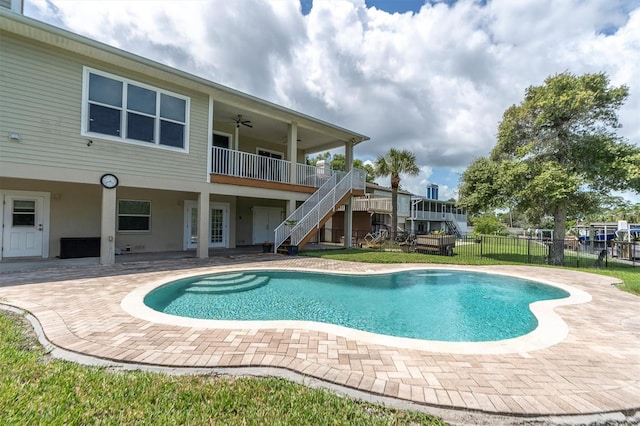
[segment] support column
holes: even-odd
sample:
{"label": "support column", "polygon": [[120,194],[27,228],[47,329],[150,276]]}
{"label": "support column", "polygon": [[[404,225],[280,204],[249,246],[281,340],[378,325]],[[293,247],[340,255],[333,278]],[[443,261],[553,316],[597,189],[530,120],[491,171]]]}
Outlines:
{"label": "support column", "polygon": [[209,217],[210,213],[209,202],[209,192],[200,192],[198,199],[198,237],[197,254],[198,258],[209,258],[210,222]]}
{"label": "support column", "polygon": [[111,265],[115,263],[115,244],[116,222],[116,189],[112,189],[102,188],[102,195],[101,228],[100,253],[100,263],[103,265]]}
{"label": "support column", "polygon": [[288,134],[287,139],[288,153],[288,157],[291,165],[290,176],[290,183],[296,184],[297,180],[297,123],[293,122],[288,125]]}
{"label": "support column", "polygon": [[[344,215],[344,248],[352,248],[352,224],[353,220],[352,213],[352,197],[347,200],[344,206],[345,206]],[[349,172],[352,168],[353,160],[353,149],[354,143],[353,138],[345,143],[345,172]]]}
{"label": "support column", "polygon": [[345,208],[344,213],[344,248],[352,248],[352,203],[350,197],[344,205]]}
{"label": "support column", "polygon": [[285,217],[287,217],[293,213],[296,209],[297,201],[296,199],[290,199],[286,201],[286,212]]}
{"label": "support column", "polygon": [[353,150],[354,143],[353,138],[345,143],[345,172],[349,172],[352,168],[353,161],[354,157]]}

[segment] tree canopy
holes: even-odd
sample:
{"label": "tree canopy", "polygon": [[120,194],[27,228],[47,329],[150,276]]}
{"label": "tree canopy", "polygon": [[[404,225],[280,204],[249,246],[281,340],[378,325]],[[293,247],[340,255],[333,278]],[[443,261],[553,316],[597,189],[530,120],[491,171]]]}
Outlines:
{"label": "tree canopy", "polygon": [[[307,164],[315,166],[319,160],[329,160],[331,170],[345,171],[345,154],[335,154],[332,156],[329,151],[307,159]],[[371,183],[375,181],[374,169],[372,165],[363,163],[363,161],[359,159],[354,159],[352,165],[355,168],[366,170],[366,182]]]}
{"label": "tree canopy", "polygon": [[420,170],[416,163],[416,158],[414,154],[407,150],[399,150],[392,148],[384,155],[379,155],[374,164],[375,176],[380,177],[391,176],[392,202],[391,239],[395,239],[397,231],[397,194],[401,179],[400,175],[405,174],[413,176],[418,175]]}
{"label": "tree canopy", "polygon": [[498,128],[497,143],[489,156],[476,159],[462,175],[460,190],[460,204],[472,212],[482,212],[497,208],[515,208],[533,218],[541,218],[546,215],[554,217],[554,238],[559,241],[551,246],[550,264],[563,263],[563,240],[567,217],[583,216],[597,210],[602,199],[612,190],[638,189],[640,180],[639,149],[617,136],[616,131],[620,126],[616,113],[628,97],[627,86],[611,87],[607,74],[599,73],[578,76],[565,72],[547,78],[542,86],[532,86],[525,90],[524,101],[507,109]]}
{"label": "tree canopy", "polygon": [[473,233],[477,235],[504,235],[506,231],[506,226],[501,222],[498,219],[494,214],[490,213],[486,213],[474,219],[473,225],[474,229]]}

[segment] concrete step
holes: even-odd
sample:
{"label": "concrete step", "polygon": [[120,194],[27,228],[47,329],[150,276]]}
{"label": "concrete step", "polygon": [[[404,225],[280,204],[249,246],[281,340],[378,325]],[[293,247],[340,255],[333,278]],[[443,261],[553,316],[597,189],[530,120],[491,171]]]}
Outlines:
{"label": "concrete step", "polygon": [[277,253],[282,254],[288,255],[288,247],[290,246],[282,244],[284,245],[279,246],[277,252]]}
{"label": "concrete step", "polygon": [[232,286],[253,280],[257,276],[253,274],[238,273],[236,274],[230,274],[218,275],[204,278],[191,284],[191,286],[213,286],[217,287]]}
{"label": "concrete step", "polygon": [[212,285],[199,285],[186,288],[185,293],[215,294],[222,294],[247,291],[259,288],[267,284],[271,278],[268,277],[255,277],[250,281],[243,282],[233,285],[229,284],[220,286]]}

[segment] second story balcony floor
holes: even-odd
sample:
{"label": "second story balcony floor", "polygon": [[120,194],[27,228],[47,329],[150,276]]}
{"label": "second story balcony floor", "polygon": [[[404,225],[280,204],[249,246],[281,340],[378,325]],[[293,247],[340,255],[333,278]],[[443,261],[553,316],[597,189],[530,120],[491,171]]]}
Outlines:
{"label": "second story balcony floor", "polygon": [[266,153],[255,154],[218,147],[212,147],[211,178],[211,183],[222,183],[246,186],[271,187],[269,188],[292,190],[298,192],[307,192],[311,193],[324,184],[334,173],[333,171],[312,166],[272,157]]}

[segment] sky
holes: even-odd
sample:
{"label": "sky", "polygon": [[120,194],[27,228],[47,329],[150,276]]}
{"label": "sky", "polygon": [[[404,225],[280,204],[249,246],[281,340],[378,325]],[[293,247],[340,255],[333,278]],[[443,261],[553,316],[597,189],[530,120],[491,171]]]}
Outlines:
{"label": "sky", "polygon": [[[414,152],[421,171],[417,177],[402,177],[401,188],[424,196],[427,182],[440,185],[440,199],[456,198],[459,176],[475,158],[488,155],[495,144],[498,125],[506,108],[523,100],[526,87],[541,85],[548,76],[564,72],[576,74],[607,72],[613,86],[628,85],[631,95],[618,113],[622,126],[618,134],[640,146],[640,0],[273,0],[185,0],[181,1],[25,0],[25,15],[80,34],[369,136],[371,140],[356,146],[355,157],[370,162],[393,147]],[[640,202],[638,195],[625,193],[629,201]],[[378,179],[379,184],[389,186],[388,179]]]}

